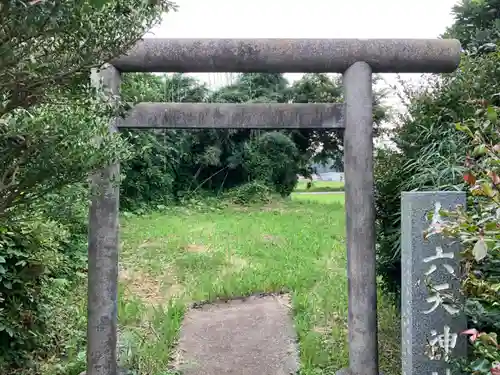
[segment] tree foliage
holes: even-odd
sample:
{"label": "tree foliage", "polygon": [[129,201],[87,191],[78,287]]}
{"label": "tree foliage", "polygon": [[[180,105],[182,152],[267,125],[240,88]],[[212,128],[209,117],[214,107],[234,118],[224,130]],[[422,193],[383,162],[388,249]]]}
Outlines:
{"label": "tree foliage", "polygon": [[452,12],[456,21],[445,32],[444,37],[459,39],[464,49],[470,53],[475,53],[490,52],[496,49],[495,47],[500,37],[500,1],[496,0],[462,0],[454,6]]}
{"label": "tree foliage", "polygon": [[445,221],[428,229],[428,235],[437,235],[454,238],[462,243],[464,268],[467,272],[462,281],[462,289],[466,298],[464,308],[471,321],[472,328],[464,333],[469,335],[472,346],[471,357],[468,361],[463,359],[458,362],[464,373],[488,374],[500,371],[500,347],[497,336],[500,331],[500,307],[499,303],[500,277],[500,126],[498,118],[499,108],[482,102],[477,105],[476,116],[461,123],[457,123],[457,129],[465,134],[471,141],[471,147],[464,164],[465,169],[464,177],[469,195],[468,208],[461,207],[451,212],[444,212]]}
{"label": "tree foliage", "polygon": [[[0,162],[2,169],[0,184],[0,218],[5,217],[8,211],[17,207],[24,210],[26,205],[44,196],[69,184],[85,181],[87,174],[111,160],[117,160],[125,156],[126,152],[123,141],[119,138],[108,133],[108,124],[112,108],[93,98],[93,92],[89,89],[83,98],[70,98],[60,95],[49,103],[39,104],[30,109],[17,109],[4,116],[0,125]],[[102,139],[101,143],[95,140]]]}
{"label": "tree foliage", "polygon": [[468,209],[442,213],[449,219],[444,225],[430,231],[460,239],[464,247],[463,258],[465,274],[462,283],[462,292],[466,296],[465,311],[469,318],[470,330],[463,333],[470,336],[472,345],[470,358],[462,358],[459,362],[464,373],[485,374],[497,374],[500,369],[494,362],[499,360],[500,354],[497,337],[500,328],[497,323],[500,319],[498,272],[499,240],[498,171],[498,115],[500,83],[500,54],[495,51],[498,40],[498,2],[489,0],[463,1],[454,8],[455,22],[447,31],[446,36],[459,38],[465,49],[459,69],[455,73],[428,77],[427,86],[415,91],[407,88],[408,102],[407,111],[391,138],[397,149],[379,149],[376,159],[376,188],[378,272],[382,275],[388,288],[399,293],[401,279],[400,256],[400,192],[414,190],[435,190],[458,189],[468,191]]}
{"label": "tree foliage", "polygon": [[2,101],[0,105],[0,116],[17,107],[28,107],[44,99],[48,91],[57,86],[67,87],[71,83],[87,79],[90,69],[124,53],[154,25],[158,22],[163,11],[168,11],[173,7],[173,3],[164,0],[151,3],[140,0],[116,0],[103,3],[94,0],[62,1],[16,1],[2,1],[0,12],[0,54],[1,58],[0,91]]}
{"label": "tree foliage", "polygon": [[128,157],[128,151],[122,137],[108,135],[109,118],[115,110],[87,85],[90,69],[120,55],[148,30],[172,4],[164,1],[151,4],[139,0],[85,1],[35,1],[5,1],[0,4],[0,303],[0,373],[12,373],[12,366],[31,366],[30,371],[37,373],[35,359],[50,353],[65,356],[66,345],[60,345],[72,338],[72,333],[53,313],[56,306],[63,304],[72,283],[84,273],[87,223],[87,176],[110,161]]}

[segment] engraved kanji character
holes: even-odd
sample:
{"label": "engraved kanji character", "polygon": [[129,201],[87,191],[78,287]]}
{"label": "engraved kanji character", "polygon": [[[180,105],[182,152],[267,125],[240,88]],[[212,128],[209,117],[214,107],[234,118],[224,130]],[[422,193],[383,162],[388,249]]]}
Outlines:
{"label": "engraved kanji character", "polygon": [[433,304],[429,310],[423,311],[424,314],[429,314],[436,310],[440,304],[446,310],[449,314],[453,315],[457,314],[460,310],[453,306],[444,302],[443,294],[439,293],[442,291],[447,290],[451,287],[448,283],[445,283],[433,286],[433,294],[426,299],[427,302]]}
{"label": "engraved kanji character", "polygon": [[[451,370],[447,368],[445,371],[445,375],[451,375]],[[432,375],[439,375],[439,373],[435,371],[430,374]]]}
{"label": "engraved kanji character", "polygon": [[429,349],[428,357],[432,360],[440,360],[444,353],[444,360],[448,361],[452,350],[456,346],[458,335],[457,333],[451,333],[449,326],[445,325],[444,329],[442,334],[438,334],[436,330],[432,330],[431,333],[432,338],[429,341]]}
{"label": "engraved kanji character", "polygon": [[[423,261],[424,263],[428,263],[438,259],[454,259],[454,253],[452,252],[444,253],[442,247],[438,246],[436,248],[436,253],[435,255],[424,258]],[[452,266],[448,264],[443,264],[443,266],[447,271],[449,273],[454,276],[455,272]],[[436,271],[437,267],[436,265],[432,264],[431,265],[429,269],[429,270],[425,272],[426,277]]]}

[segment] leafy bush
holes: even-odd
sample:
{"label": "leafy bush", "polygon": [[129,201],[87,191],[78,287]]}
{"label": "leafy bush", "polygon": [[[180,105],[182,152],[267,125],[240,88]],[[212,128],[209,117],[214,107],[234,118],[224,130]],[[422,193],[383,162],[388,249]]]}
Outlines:
{"label": "leafy bush", "polygon": [[51,221],[36,213],[31,213],[30,218],[20,217],[0,226],[0,300],[2,307],[0,311],[0,347],[2,348],[0,362],[21,364],[28,354],[39,347],[49,344],[51,334],[45,331],[46,322],[51,318],[51,298],[48,292],[59,280],[54,278],[53,274],[59,271],[59,267],[66,261],[64,255],[60,253],[59,249],[68,243],[70,236],[69,232],[57,222]]}
{"label": "leafy bush", "polygon": [[109,161],[126,157],[128,152],[124,142],[120,137],[107,133],[111,108],[95,98],[94,91],[81,86],[77,90],[83,98],[73,98],[70,92],[59,91],[46,96],[47,102],[35,105],[28,109],[15,109],[1,117],[0,125],[0,253],[4,262],[0,281],[1,309],[0,349],[2,366],[24,366],[31,357],[57,351],[61,338],[59,329],[51,330],[47,328],[57,323],[53,311],[55,305],[64,304],[64,296],[71,288],[72,282],[85,273],[88,197],[88,187],[85,183],[89,174]]}
{"label": "leafy bush", "polygon": [[477,329],[470,329],[463,332],[463,334],[469,335],[470,341],[472,345],[472,356],[473,360],[469,362],[465,361],[457,361],[462,370],[473,374],[496,375],[500,375],[500,346],[498,342],[498,335],[495,333],[478,332]]}
{"label": "leafy bush", "polygon": [[173,4],[167,1],[111,0],[107,1],[16,1],[3,4],[0,55],[0,148],[0,373],[13,373],[11,366],[21,366],[37,373],[37,360],[63,353],[72,336],[67,317],[72,307],[67,305],[68,294],[84,275],[88,200],[86,182],[88,175],[109,162],[127,157],[128,153],[123,138],[109,135],[108,123],[115,110],[114,106],[97,98],[95,90],[87,88],[90,69],[122,54],[161,18],[162,13],[172,8]]}
{"label": "leafy bush", "polygon": [[478,102],[488,97],[494,102],[498,100],[500,76],[500,57],[496,53],[483,56],[464,56],[459,69],[454,73],[428,78],[426,87],[417,91],[407,90],[408,102],[408,112],[402,119],[391,138],[397,148],[378,151],[375,160],[375,188],[376,192],[378,273],[384,278],[386,288],[399,294],[401,278],[400,270],[400,191],[423,190],[438,190],[461,189],[463,185],[462,177],[464,168],[465,152],[470,146],[470,141],[466,135],[455,128],[455,123],[474,118]]}
{"label": "leafy bush", "polygon": [[251,181],[251,182],[229,190],[226,194],[226,198],[230,199],[233,203],[243,205],[258,203],[269,203],[272,199],[272,195],[273,191],[268,185],[260,181]]}
{"label": "leafy bush", "polygon": [[156,134],[153,132],[143,132],[142,134],[136,131],[121,132],[126,136],[133,153],[132,157],[121,165],[121,172],[124,177],[121,182],[120,187],[120,207],[124,210],[135,211],[145,205],[170,204],[175,198],[174,191],[175,175],[172,164],[176,164],[177,154],[176,150],[173,146],[173,141],[170,134]]}
{"label": "leafy bush", "polygon": [[65,228],[69,235],[68,241],[61,244],[59,251],[65,258],[53,275],[57,278],[64,278],[70,280],[74,280],[76,276],[85,276],[87,267],[87,246],[88,224],[88,210],[89,192],[88,185],[83,183],[68,185],[56,191],[51,192],[38,201],[36,205],[32,205],[31,210],[35,210],[40,212],[47,219],[58,223]]}
{"label": "leafy bush", "polygon": [[468,186],[468,209],[462,208],[452,212],[445,212],[447,219],[443,225],[430,228],[430,234],[437,234],[458,239],[464,246],[463,261],[466,274],[462,282],[462,289],[466,299],[464,308],[473,327],[464,333],[470,335],[473,346],[469,361],[462,361],[463,368],[467,373],[488,374],[500,371],[500,347],[496,336],[500,333],[500,163],[500,107],[486,106],[487,101],[483,101],[472,119],[457,124],[457,128],[472,139],[472,147],[466,159],[464,179]]}
{"label": "leafy bush", "polygon": [[251,180],[258,180],[267,184],[276,192],[284,197],[290,195],[294,189],[298,181],[299,163],[300,157],[297,149],[293,141],[285,134],[278,132],[269,132],[261,135],[251,142],[248,152],[246,167]]}

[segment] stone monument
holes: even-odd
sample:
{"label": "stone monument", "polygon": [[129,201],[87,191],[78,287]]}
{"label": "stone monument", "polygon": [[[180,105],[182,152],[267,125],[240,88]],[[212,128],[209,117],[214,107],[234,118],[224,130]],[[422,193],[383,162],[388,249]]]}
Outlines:
{"label": "stone monument", "polygon": [[[403,192],[401,200],[401,219],[402,235],[401,239],[402,287],[401,313],[402,317],[402,349],[403,375],[451,375],[452,371],[448,363],[453,356],[462,356],[466,354],[467,338],[459,334],[466,329],[466,317],[462,307],[463,302],[460,293],[460,244],[450,239],[445,239],[439,234],[424,238],[424,233],[432,224],[438,232],[444,218],[440,214],[440,209],[453,210],[458,205],[466,205],[466,196],[464,192],[430,192]],[[432,211],[432,220],[428,219],[428,213]]]}

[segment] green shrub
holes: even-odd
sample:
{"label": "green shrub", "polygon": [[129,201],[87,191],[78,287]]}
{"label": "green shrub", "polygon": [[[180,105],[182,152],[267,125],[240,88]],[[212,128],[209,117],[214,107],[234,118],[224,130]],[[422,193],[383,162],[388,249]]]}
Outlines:
{"label": "green shrub", "polygon": [[226,198],[230,199],[233,203],[238,204],[245,205],[257,203],[269,203],[272,199],[273,190],[265,183],[258,181],[252,181],[250,182],[229,190],[226,194]]}
{"label": "green shrub", "polygon": [[288,135],[279,132],[270,132],[262,134],[250,143],[246,167],[251,180],[258,180],[263,182],[270,186],[274,191],[282,196],[288,196],[293,192],[298,180],[299,164],[300,160],[298,150],[295,144]]}
{"label": "green shrub", "polygon": [[177,155],[174,147],[175,139],[172,141],[172,133],[159,134],[151,131],[126,131],[122,132],[129,142],[130,147],[133,153],[133,157],[129,160],[125,161],[121,166],[121,173],[123,177],[120,186],[120,206],[122,210],[135,211],[145,206],[162,205],[169,204],[175,199],[174,192],[175,174],[172,165],[176,163]]}
{"label": "green shrub", "polygon": [[87,262],[88,211],[89,189],[87,184],[79,183],[66,186],[45,196],[32,205],[30,209],[39,211],[45,217],[52,221],[57,222],[66,229],[69,235],[68,241],[60,244],[59,251],[64,256],[66,261],[62,263],[54,272],[54,277],[63,277],[69,280],[74,280],[76,273],[83,274],[86,272]]}
{"label": "green shrub", "polygon": [[16,215],[10,215],[0,225],[0,374],[12,366],[36,366],[32,360],[39,356],[64,352],[67,344],[74,338],[73,327],[68,324],[70,318],[60,316],[73,308],[68,303],[68,293],[76,288],[86,278],[88,211],[88,188],[86,184],[74,184],[62,188],[30,203],[23,213]]}
{"label": "green shrub", "polygon": [[2,308],[0,310],[0,361],[5,364],[21,364],[28,354],[41,346],[47,345],[50,340],[50,333],[45,331],[45,325],[51,317],[51,300],[49,291],[53,285],[61,281],[52,276],[65,261],[64,255],[60,253],[59,249],[68,243],[70,236],[69,232],[57,222],[48,220],[35,212],[31,212],[29,219],[22,217],[0,225],[0,300]]}
{"label": "green shrub", "polygon": [[401,278],[400,269],[400,191],[423,190],[444,190],[461,188],[463,184],[462,178],[465,152],[470,146],[470,140],[461,132],[455,130],[455,123],[474,117],[477,107],[477,101],[486,98],[494,101],[498,100],[497,94],[500,90],[500,59],[497,53],[488,55],[472,57],[464,56],[459,69],[454,73],[428,79],[428,87],[418,92],[409,93],[408,113],[394,132],[392,139],[396,146],[396,150],[384,150],[377,153],[375,160],[375,184],[377,219],[377,262],[378,272],[383,278],[385,286],[399,295]]}
{"label": "green shrub", "polygon": [[496,336],[500,333],[500,124],[499,119],[500,107],[484,106],[489,101],[482,101],[473,118],[457,124],[457,128],[471,139],[472,146],[465,161],[464,179],[468,186],[468,209],[460,208],[453,212],[442,212],[447,219],[442,225],[430,227],[429,235],[441,235],[458,239],[464,247],[463,254],[463,268],[466,272],[462,282],[462,291],[466,298],[464,308],[469,318],[470,329],[463,333],[470,335],[472,346],[469,360],[459,361],[464,372],[478,374],[494,374],[495,371],[500,372],[500,347]]}

